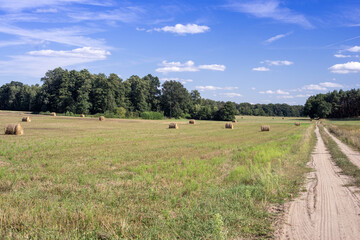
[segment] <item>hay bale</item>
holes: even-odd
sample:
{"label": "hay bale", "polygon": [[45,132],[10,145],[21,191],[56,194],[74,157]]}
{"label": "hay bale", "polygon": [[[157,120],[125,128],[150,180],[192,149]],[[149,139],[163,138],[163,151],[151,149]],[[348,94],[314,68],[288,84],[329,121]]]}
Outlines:
{"label": "hay bale", "polygon": [[83,114],[81,114],[81,118],[84,118],[86,116]]}
{"label": "hay bale", "polygon": [[56,116],[56,113],[55,112],[51,112],[51,116]]}
{"label": "hay bale", "polygon": [[284,117],[281,118],[284,119]]}
{"label": "hay bale", "polygon": [[236,119],[233,119],[232,122],[235,123],[236,121]]}
{"label": "hay bale", "polygon": [[225,126],[226,130],[228,128],[229,129],[233,129],[233,124],[231,123],[226,123]]}
{"label": "hay bale", "polygon": [[296,122],[295,125],[296,126],[300,126],[300,122]]}
{"label": "hay bale", "polygon": [[240,118],[243,119],[243,117]]}
{"label": "hay bale", "polygon": [[10,135],[23,135],[23,131],[24,132],[22,127],[21,124],[8,124],[7,126],[6,124],[5,130],[5,134]]}
{"label": "hay bale", "polygon": [[194,119],[190,119],[192,120],[189,120],[189,124],[196,124],[196,123]]}
{"label": "hay bale", "polygon": [[105,117],[104,116],[100,116],[99,119],[99,121],[104,121],[105,119]]}
{"label": "hay bale", "polygon": [[31,118],[28,116],[22,118],[22,122],[31,122]]}
{"label": "hay bale", "polygon": [[169,129],[170,128],[178,129],[178,124],[176,123],[170,123],[169,125]]}
{"label": "hay bale", "polygon": [[268,125],[262,125],[261,127],[261,131],[270,131],[270,126]]}

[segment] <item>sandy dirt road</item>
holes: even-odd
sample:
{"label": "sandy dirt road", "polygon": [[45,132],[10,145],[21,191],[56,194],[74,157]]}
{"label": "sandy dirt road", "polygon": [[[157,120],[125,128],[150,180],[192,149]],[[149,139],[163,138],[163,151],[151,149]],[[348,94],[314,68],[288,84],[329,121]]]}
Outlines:
{"label": "sandy dirt road", "polygon": [[340,169],[334,165],[321,137],[318,127],[316,128],[317,144],[311,158],[310,166],[314,168],[314,172],[310,173],[307,178],[306,191],[299,197],[290,203],[285,215],[285,224],[278,239],[297,239],[301,240],[310,239],[336,240],[349,239],[360,239],[360,198],[349,188],[344,186],[347,182],[346,177],[339,174]]}
{"label": "sandy dirt road", "polygon": [[324,128],[327,134],[328,133],[332,139],[336,142],[341,150],[348,158],[351,162],[359,168],[360,168],[360,153],[353,150],[348,146],[344,143],[340,141],[340,140],[330,133],[329,132],[326,128]]}

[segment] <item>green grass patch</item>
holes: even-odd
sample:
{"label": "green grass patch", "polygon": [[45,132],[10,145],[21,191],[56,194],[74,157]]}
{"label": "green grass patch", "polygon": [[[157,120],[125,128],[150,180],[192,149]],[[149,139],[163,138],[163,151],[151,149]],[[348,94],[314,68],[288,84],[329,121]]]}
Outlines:
{"label": "green grass patch", "polygon": [[360,187],[360,169],[355,166],[340,149],[336,142],[325,132],[322,125],[320,125],[320,132],[322,136],[326,146],[330,153],[332,157],[332,158],[338,167],[339,166],[342,170],[343,174],[352,177],[352,184],[356,185],[356,186]]}

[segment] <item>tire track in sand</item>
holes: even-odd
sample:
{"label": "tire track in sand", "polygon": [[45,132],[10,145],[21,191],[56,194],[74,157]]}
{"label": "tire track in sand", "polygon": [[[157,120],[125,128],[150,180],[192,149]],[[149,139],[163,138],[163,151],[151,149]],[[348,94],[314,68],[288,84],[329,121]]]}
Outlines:
{"label": "tire track in sand", "polygon": [[285,217],[285,222],[280,239],[302,239],[325,240],[360,239],[360,199],[349,188],[344,186],[347,182],[346,177],[339,175],[340,170],[331,160],[331,156],[327,150],[319,132],[318,126],[316,128],[317,144],[311,158],[310,165],[315,171],[310,173],[307,178],[306,191],[302,193],[300,197],[291,202]]}

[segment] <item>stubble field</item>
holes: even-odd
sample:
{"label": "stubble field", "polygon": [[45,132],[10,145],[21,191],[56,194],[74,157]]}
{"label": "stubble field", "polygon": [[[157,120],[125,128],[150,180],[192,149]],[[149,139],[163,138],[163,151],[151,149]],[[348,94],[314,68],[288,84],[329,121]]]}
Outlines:
{"label": "stubble field", "polygon": [[[305,119],[261,117],[239,117],[233,130],[224,128],[225,122],[199,121],[190,126],[186,120],[173,120],[179,123],[179,129],[168,129],[169,120],[154,121],[107,119],[103,123],[94,118],[55,117],[36,115],[31,115],[32,123],[23,122],[24,136],[10,136],[0,132],[0,238],[11,239],[213,239],[267,238],[273,235],[274,214],[269,213],[270,207],[289,198],[299,190],[315,139],[313,133],[314,125]],[[22,112],[0,112],[0,126],[21,121]],[[261,124],[270,124],[271,132],[260,132]],[[294,126],[294,121],[301,121],[301,126]]]}

